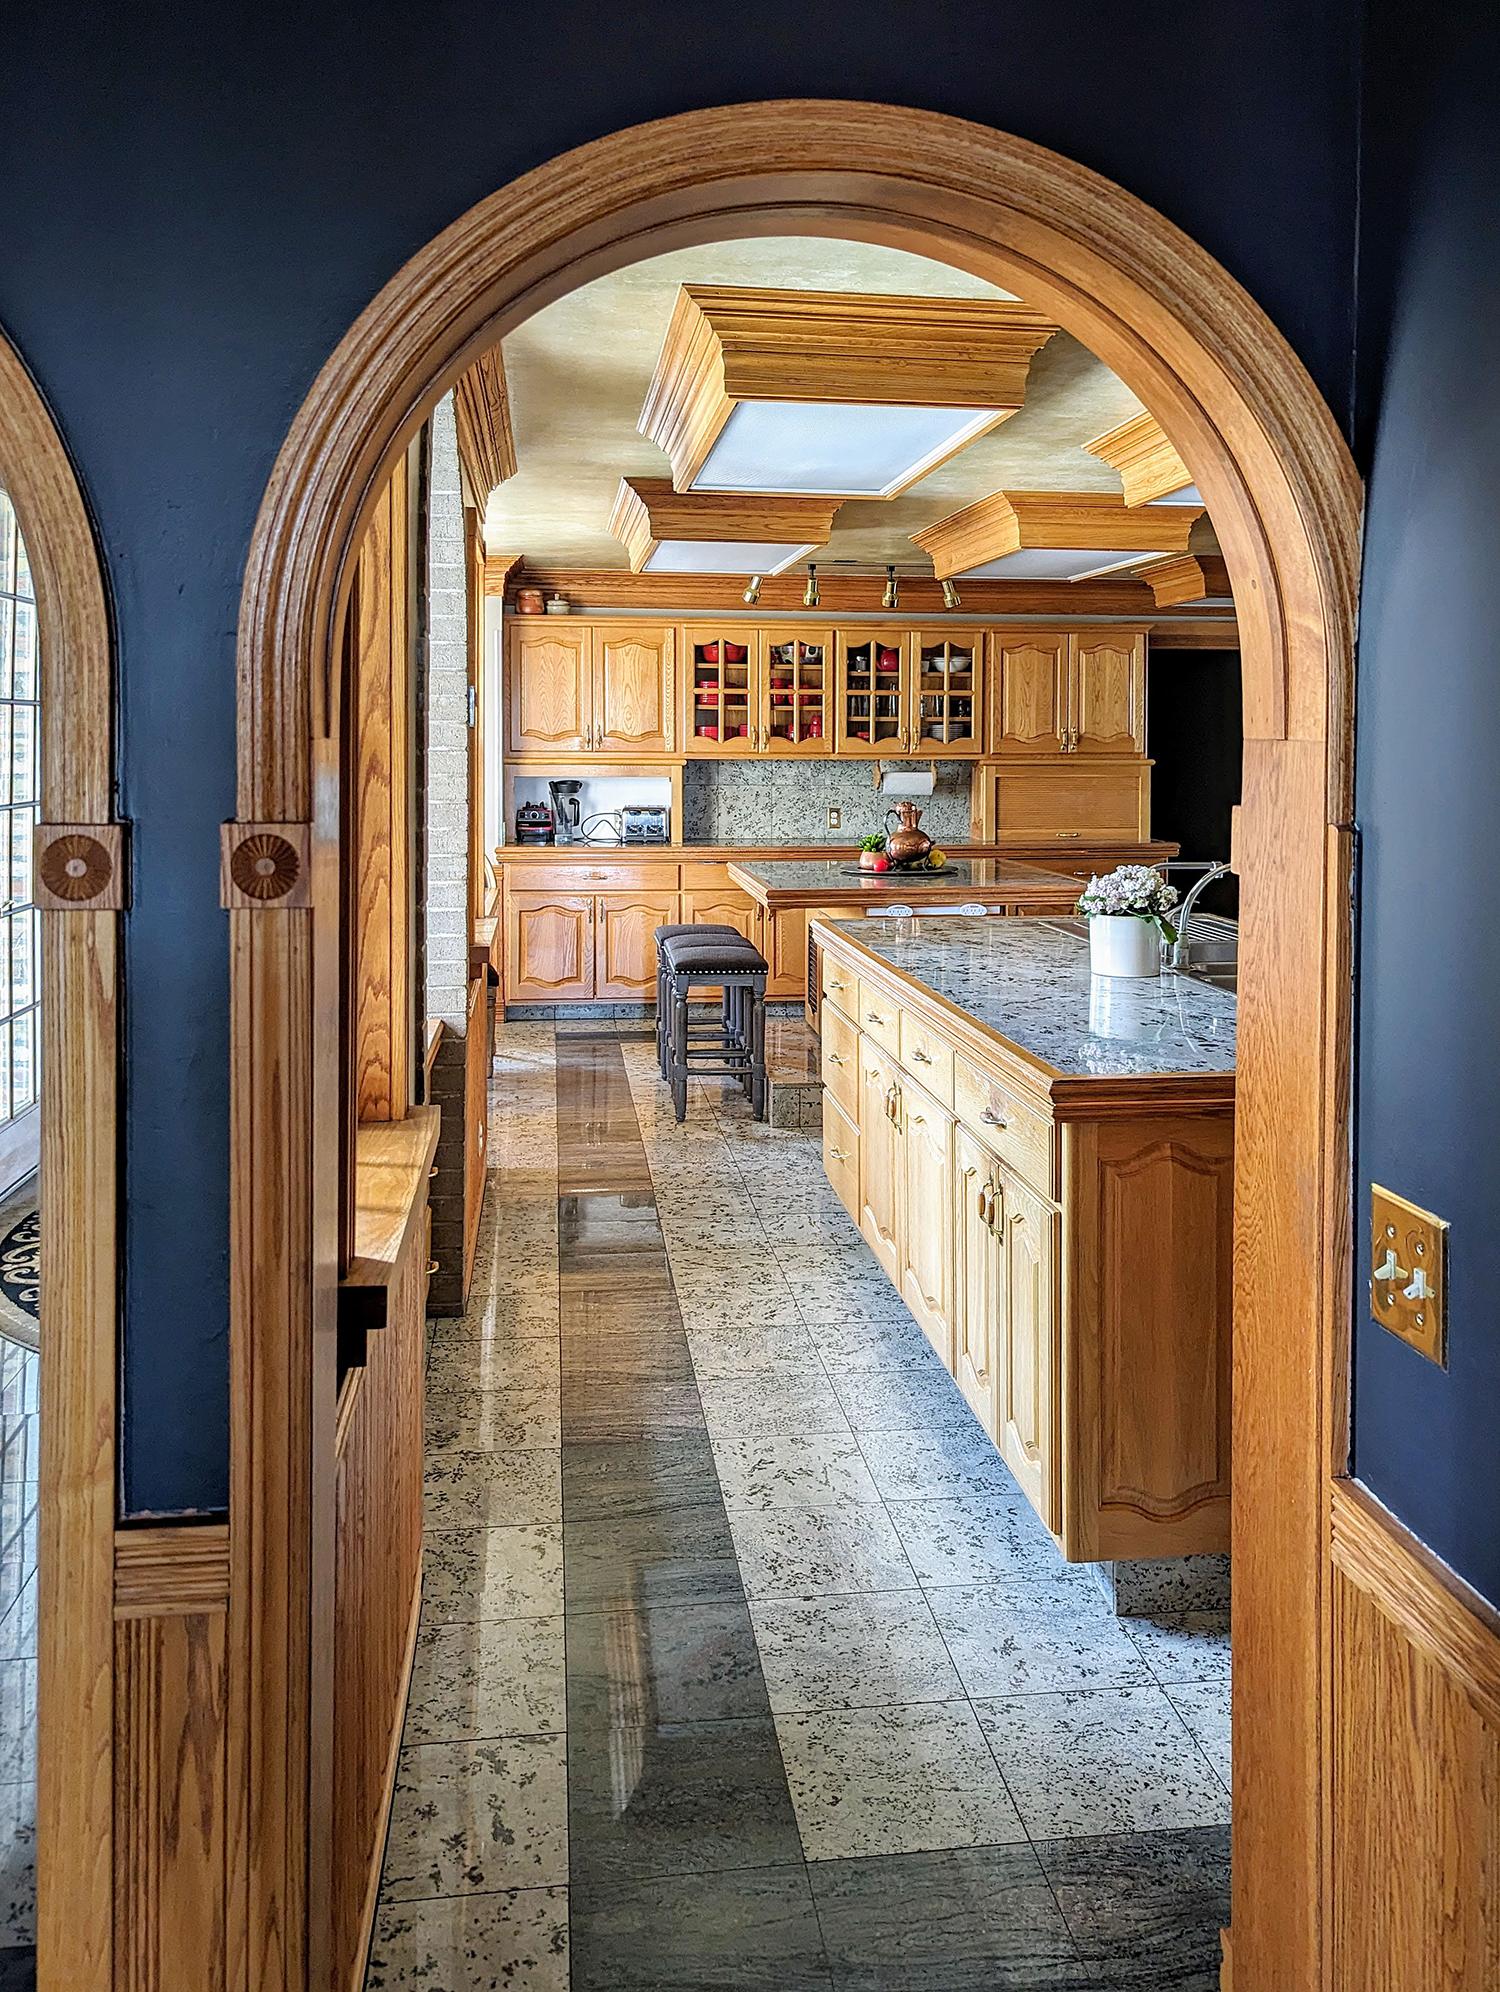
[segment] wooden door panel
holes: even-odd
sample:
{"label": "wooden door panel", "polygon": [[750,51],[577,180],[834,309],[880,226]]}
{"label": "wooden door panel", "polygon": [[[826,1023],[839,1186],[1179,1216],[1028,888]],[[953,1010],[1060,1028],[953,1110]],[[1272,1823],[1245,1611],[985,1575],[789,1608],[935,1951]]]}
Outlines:
{"label": "wooden door panel", "polygon": [[513,626],[508,650],[506,678],[507,748],[512,754],[543,753],[584,749],[591,720],[591,632],[587,630],[534,630]]}
{"label": "wooden door panel", "polygon": [[690,924],[721,924],[731,926],[759,948],[761,940],[761,909],[749,895],[732,886],[716,889],[686,889],[682,895],[682,920]]}
{"label": "wooden door panel", "polygon": [[1000,1375],[1001,1449],[1022,1487],[1048,1529],[1059,1530],[1057,1411],[1059,1398],[1056,1215],[1008,1170],[1002,1172],[1004,1273],[1006,1308],[1002,1369]]}
{"label": "wooden door panel", "polygon": [[951,1311],[952,1195],[952,1117],[904,1078],[901,1083],[900,1130],[902,1157],[902,1222],[899,1228],[902,1295],[950,1373],[955,1363]]}
{"label": "wooden door panel", "polygon": [[677,922],[679,907],[676,893],[645,893],[632,895],[600,895],[595,902],[595,996],[654,1003],[656,983],[655,928]]}
{"label": "wooden door panel", "polygon": [[588,1000],[594,996],[593,898],[585,896],[559,896],[539,893],[513,892],[508,897],[508,999],[514,1002]]}
{"label": "wooden door panel", "polygon": [[992,1440],[997,1439],[996,1388],[1002,1318],[1002,1254],[997,1233],[1003,1231],[1003,1191],[997,1158],[959,1124],[954,1129],[954,1251],[953,1282],[954,1374],[959,1387]]}
{"label": "wooden door panel", "polygon": [[671,752],[675,738],[674,630],[650,627],[594,630],[594,747],[599,751],[645,754]]}
{"label": "wooden door panel", "polygon": [[992,715],[990,751],[997,754],[1062,754],[1068,719],[1068,637],[1040,634],[1007,639],[992,635],[990,672]]}
{"label": "wooden door panel", "polygon": [[897,1079],[896,1065],[868,1040],[860,1040],[859,1130],[860,1134],[860,1228],[889,1278],[899,1285],[900,1140],[889,1110]]}
{"label": "wooden door panel", "polygon": [[1144,751],[1145,638],[1073,639],[1073,670],[1072,677],[1074,750],[1080,753],[1118,754]]}

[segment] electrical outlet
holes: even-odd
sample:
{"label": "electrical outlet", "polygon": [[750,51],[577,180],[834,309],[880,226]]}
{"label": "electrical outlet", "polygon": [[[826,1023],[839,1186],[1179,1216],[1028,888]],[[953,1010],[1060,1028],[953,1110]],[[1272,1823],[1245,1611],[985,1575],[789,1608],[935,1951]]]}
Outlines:
{"label": "electrical outlet", "polygon": [[837,829],[841,827],[841,810],[836,807],[829,807],[827,811],[827,827],[831,829]]}
{"label": "electrical outlet", "polygon": [[1370,1284],[1371,1309],[1375,1320],[1438,1366],[1447,1369],[1448,1223],[1378,1185],[1372,1185],[1371,1279]]}

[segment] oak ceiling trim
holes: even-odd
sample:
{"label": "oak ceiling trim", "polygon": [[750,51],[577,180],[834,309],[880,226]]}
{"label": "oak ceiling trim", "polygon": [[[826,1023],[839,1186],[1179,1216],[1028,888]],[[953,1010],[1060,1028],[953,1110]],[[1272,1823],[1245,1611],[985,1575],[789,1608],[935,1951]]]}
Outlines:
{"label": "oak ceiling trim", "polygon": [[1126,506],[1139,507],[1191,487],[1194,481],[1183,460],[1153,415],[1148,411],[1086,442],[1083,447],[1120,473]]}
{"label": "oak ceiling trim", "polygon": [[[97,889],[73,903],[59,896],[41,916],[41,1254],[46,1269],[40,1304],[37,1938],[39,1983],[90,1992],[111,1992],[115,1982],[115,1725],[114,1540],[116,1499],[119,1033],[124,834],[113,813],[113,654],[104,581],[88,513],[63,442],[20,357],[0,333],[0,483],[12,500],[29,559],[36,599],[41,706],[42,792],[50,819],[66,820],[87,867],[79,882]],[[95,850],[110,862],[102,885]]]}
{"label": "oak ceiling trim", "polygon": [[993,419],[970,429],[953,445],[913,465],[890,497],[1023,407],[1030,362],[1058,327],[1022,304],[967,299],[684,285],[680,289],[638,425],[641,432],[666,452],[678,492],[690,490],[735,408],[741,401],[820,402],[994,410]]}
{"label": "oak ceiling trim", "polygon": [[1202,514],[1203,506],[1152,507],[1149,511],[1133,511],[1111,493],[1001,492],[989,495],[910,536],[915,544],[933,559],[936,577],[941,581],[1024,549],[1098,549],[1150,555],[1185,554],[1193,524]]}
{"label": "oak ceiling trim", "polygon": [[252,1774],[306,1789],[325,1713],[312,1695],[312,1598],[302,1587],[321,1549],[305,1489],[325,1498],[328,1253],[330,1171],[313,1167],[336,1113],[336,1037],[319,1031],[313,936],[339,920],[333,662],[341,608],[363,527],[393,460],[445,390],[516,323],[591,278],[665,250],[759,233],[819,234],[915,249],[1023,296],[1087,345],[1164,422],[1212,515],[1239,605],[1246,745],[1239,846],[1244,878],[1236,1170],[1235,1533],[1237,1606],[1256,1634],[1235,1653],[1236,1727],[1256,1739],[1255,1777],[1235,1777],[1234,1955],[1248,1984],[1320,1984],[1326,1927],[1324,1659],[1331,1633],[1327,1487],[1340,1452],[1352,1297],[1350,1161],[1350,907],[1353,637],[1362,492],[1347,446],[1306,371],[1262,310],[1208,253],[1136,198],[1082,166],[1016,137],[930,112],[853,102],[793,101],[699,110],[613,134],[545,163],[480,203],[410,259],[360,316],[315,381],[273,469],[249,552],[240,619],[239,812],[246,821],[314,821],[313,911],[232,913],[232,1350],[231,1713],[239,1810],[230,1837],[229,1955],[275,1928],[275,1956],[258,1953],[257,1992],[297,1985],[320,1896],[305,1820],[250,1799]]}
{"label": "oak ceiling trim", "polygon": [[621,478],[607,530],[627,548],[632,573],[641,573],[663,541],[729,542],[740,541],[764,542],[785,547],[788,561],[806,546],[815,550],[828,542],[839,501],[833,498],[751,494],[678,492],[670,479]]}
{"label": "oak ceiling trim", "polygon": [[517,460],[502,351],[498,345],[485,353],[454,384],[455,420],[460,461],[481,512],[492,490],[517,473]]}

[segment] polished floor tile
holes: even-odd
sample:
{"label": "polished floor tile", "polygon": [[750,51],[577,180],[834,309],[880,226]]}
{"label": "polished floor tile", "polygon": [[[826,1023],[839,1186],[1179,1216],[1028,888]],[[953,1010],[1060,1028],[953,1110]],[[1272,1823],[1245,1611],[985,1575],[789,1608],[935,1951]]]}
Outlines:
{"label": "polished floor tile", "polygon": [[893,1369],[869,1367],[833,1370],[831,1381],[845,1415],[856,1433],[915,1429],[928,1433],[953,1431],[960,1439],[973,1433],[983,1436],[972,1411],[945,1370],[935,1363],[931,1368]]}
{"label": "polished floor tile", "polygon": [[729,1516],[747,1596],[753,1601],[775,1597],[809,1597],[852,1592],[915,1589],[915,1576],[896,1531],[883,1507],[844,1502],[835,1506],[802,1509],[736,1510]]}
{"label": "polished floor tile", "polygon": [[568,1783],[566,1743],[560,1735],[420,1745],[403,1750],[398,1769],[381,1888],[390,1902],[564,1884],[568,1881],[567,1815]]}
{"label": "polished floor tile", "polygon": [[818,1376],[818,1346],[800,1319],[746,1324],[731,1316],[711,1325],[696,1324],[688,1336],[695,1373],[701,1384],[709,1379],[764,1378],[773,1383],[791,1373],[801,1377]]}
{"label": "polished floor tile", "polygon": [[477,1623],[485,1619],[555,1616],[563,1610],[562,1528],[558,1524],[512,1526],[468,1531],[427,1531],[423,1547],[423,1625]]}
{"label": "polished floor tile", "polygon": [[417,1638],[405,1735],[409,1744],[528,1735],[561,1730],[565,1726],[564,1623],[560,1616],[423,1627]]}
{"label": "polished floor tile", "polygon": [[558,1393],[556,1387],[497,1391],[440,1389],[427,1395],[424,1425],[426,1454],[432,1460],[447,1452],[491,1451],[558,1447],[561,1438]]}
{"label": "polished floor tile", "polygon": [[850,1427],[836,1391],[822,1372],[790,1367],[772,1370],[769,1366],[754,1376],[715,1377],[700,1375],[698,1387],[708,1428],[715,1436],[791,1434],[849,1435]]}
{"label": "polished floor tile", "polygon": [[778,1715],[777,1728],[806,1858],[816,1860],[1021,1842],[1027,1834],[968,1700]]}
{"label": "polished floor tile", "polygon": [[781,1867],[678,1876],[611,1887],[592,1886],[574,1902],[571,1921],[572,1992],[833,1992],[825,1950],[805,1865],[801,1861]]}
{"label": "polished floor tile", "polygon": [[715,1460],[706,1428],[600,1443],[570,1441],[562,1453],[562,1501],[568,1526],[585,1521],[613,1521],[655,1516],[677,1508],[712,1508],[720,1499]]}
{"label": "polished floor tile", "polygon": [[926,1596],[967,1695],[985,1697],[1080,1689],[1149,1686],[1153,1678],[1137,1650],[1099,1596],[1085,1587],[1051,1584],[1027,1587],[1014,1584],[998,1587],[931,1587]]}
{"label": "polished floor tile", "polygon": [[[837,1992],[1039,1992],[1048,1986],[1066,1992],[1090,1982],[1080,1972],[1076,1946],[1035,1854],[1025,1843],[811,1863],[809,1873]],[[1093,1980],[1094,1992],[1109,1992],[1107,1987]]]}
{"label": "polished floor tile", "polygon": [[559,1886],[490,1894],[470,1894],[422,1902],[383,1902],[377,1917],[365,1992],[570,1992],[568,1890]]}
{"label": "polished floor tile", "polygon": [[1231,1651],[1228,1615],[1220,1613],[1185,1613],[1150,1619],[1131,1617],[1118,1621],[1137,1648],[1155,1680],[1165,1686],[1194,1683],[1214,1683],[1228,1687],[1231,1671]]}
{"label": "polished floor tile", "polygon": [[1229,1828],[1219,1827],[1039,1842],[1036,1851],[1043,1871],[1084,1961],[1101,1968],[1097,1976],[1123,1991],[1219,1992],[1221,1955],[1218,1931],[1231,1921]]}
{"label": "polished floor tile", "polygon": [[638,1599],[658,1605],[741,1601],[743,1594],[734,1546],[720,1501],[708,1507],[670,1509],[657,1515],[594,1521],[568,1521],[564,1537],[564,1579],[568,1612],[605,1612]]}
{"label": "polished floor tile", "polygon": [[437,1454],[427,1462],[424,1473],[424,1521],[429,1531],[562,1521],[562,1486],[560,1452],[556,1447],[524,1449],[505,1452],[453,1451]]}
{"label": "polished floor tile", "polygon": [[704,1412],[684,1346],[681,1358],[689,1376],[679,1380],[664,1380],[650,1375],[627,1381],[612,1373],[593,1379],[582,1373],[565,1374],[561,1400],[562,1434],[565,1445],[623,1442],[705,1429]]}
{"label": "polished floor tile", "polygon": [[1225,1824],[1229,1819],[1229,1794],[1162,1689],[1153,1686],[1096,1692],[1040,1694],[975,1702],[976,1712],[1030,1834],[1041,1839]]}
{"label": "polished floor tile", "polygon": [[425,1383],[429,1399],[445,1400],[451,1393],[521,1390],[527,1392],[556,1391],[561,1358],[556,1337],[503,1340],[437,1339],[426,1368]]}
{"label": "polished floor tile", "polygon": [[751,1611],[771,1706],[777,1714],[957,1699],[964,1691],[924,1594],[915,1589],[752,1603]]}
{"label": "polished floor tile", "polygon": [[[1020,1496],[888,1502],[890,1516],[921,1583],[934,1586],[973,1585],[1020,1580],[1069,1581],[1052,1542],[1028,1504]],[[1080,1584],[1089,1581],[1081,1572],[1071,1579]]]}
{"label": "polished floor tile", "polygon": [[831,1377],[852,1370],[913,1370],[945,1378],[947,1374],[930,1341],[909,1312],[903,1317],[862,1316],[821,1323],[808,1333],[815,1336],[819,1356]]}
{"label": "polished floor tile", "polygon": [[1226,1790],[1231,1786],[1232,1723],[1231,1718],[1231,1690],[1227,1680],[1173,1685],[1166,1689],[1168,1698],[1209,1761]]}
{"label": "polished floor tile", "polygon": [[882,1498],[891,1501],[1020,1498],[1019,1487],[987,1436],[974,1424],[967,1428],[956,1425],[933,1433],[917,1430],[865,1432],[860,1435],[860,1447]]}
{"label": "polished floor tile", "polygon": [[567,1619],[567,1717],[570,1734],[582,1728],[639,1733],[655,1725],[709,1724],[769,1716],[770,1710],[758,1647],[748,1608],[741,1602],[665,1606],[636,1602],[598,1613],[570,1613]]}
{"label": "polished floor tile", "polygon": [[826,1506],[847,1501],[876,1504],[880,1497],[855,1439],[806,1432],[748,1437],[716,1435],[712,1443],[725,1505],[728,1510]]}

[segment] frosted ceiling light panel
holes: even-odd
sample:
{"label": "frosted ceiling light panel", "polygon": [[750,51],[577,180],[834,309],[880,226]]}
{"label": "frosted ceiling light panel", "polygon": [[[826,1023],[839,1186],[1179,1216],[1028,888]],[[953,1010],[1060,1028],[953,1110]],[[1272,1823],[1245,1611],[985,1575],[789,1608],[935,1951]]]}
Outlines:
{"label": "frosted ceiling light panel", "polygon": [[756,401],[739,403],[730,415],[690,488],[695,492],[756,492],[872,498],[889,498],[1001,420],[1004,411],[831,402]]}
{"label": "frosted ceiling light panel", "polygon": [[747,541],[705,541],[671,540],[659,542],[641,571],[652,573],[775,575],[818,551],[818,542],[795,546]]}
{"label": "frosted ceiling light panel", "polygon": [[1072,580],[1097,573],[1110,566],[1136,565],[1149,556],[1141,553],[1093,549],[1038,549],[1020,550],[968,569],[959,576],[960,580],[1000,579],[1021,580]]}

